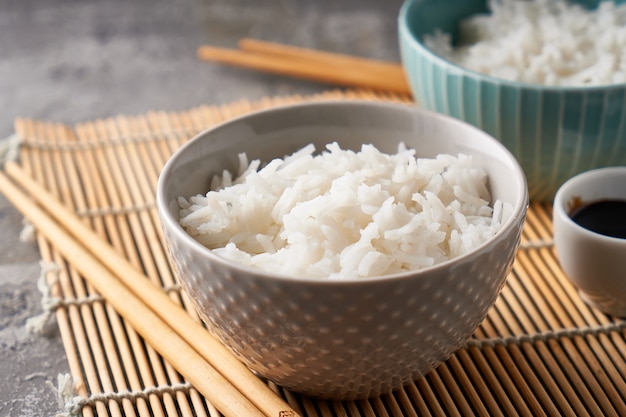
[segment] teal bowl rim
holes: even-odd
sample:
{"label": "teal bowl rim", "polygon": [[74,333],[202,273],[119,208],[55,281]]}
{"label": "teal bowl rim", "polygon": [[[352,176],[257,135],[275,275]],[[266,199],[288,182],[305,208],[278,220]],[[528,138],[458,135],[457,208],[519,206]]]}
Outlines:
{"label": "teal bowl rim", "polygon": [[580,86],[553,86],[541,84],[509,80],[502,78],[492,76],[469,69],[442,57],[432,51],[423,44],[422,40],[415,37],[412,31],[408,19],[411,10],[419,2],[424,0],[406,0],[402,5],[399,11],[398,20],[398,29],[400,33],[401,41],[408,41],[412,48],[447,70],[455,73],[460,76],[467,76],[496,84],[504,85],[515,88],[521,88],[546,92],[563,93],[569,93],[597,91],[626,90],[626,82],[611,84]]}

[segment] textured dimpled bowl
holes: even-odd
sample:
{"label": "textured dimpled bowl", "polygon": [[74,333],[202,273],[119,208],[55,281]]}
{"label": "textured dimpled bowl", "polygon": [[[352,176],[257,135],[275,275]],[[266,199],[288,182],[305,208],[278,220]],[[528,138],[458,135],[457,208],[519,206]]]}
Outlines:
{"label": "textured dimpled bowl", "polygon": [[[525,171],[531,200],[551,202],[559,186],[569,178],[576,174],[593,168],[626,164],[626,83],[607,86],[567,87],[552,87],[507,81],[471,71],[436,55],[423,45],[423,36],[439,29],[454,36],[459,21],[472,15],[487,12],[487,0],[407,0],[401,9],[398,20],[399,40],[403,65],[415,99],[422,107],[458,118],[482,129],[502,142],[516,157]],[[596,7],[600,0],[573,1],[589,8]]]}
{"label": "textured dimpled bowl", "polygon": [[[286,388],[319,398],[342,399],[362,399],[387,393],[423,376],[465,343],[484,318],[496,299],[512,266],[528,204],[527,188],[523,171],[513,156],[497,141],[478,129],[454,119],[406,105],[356,101],[328,101],[285,106],[250,114],[227,122],[200,134],[176,152],[165,166],[159,179],[157,202],[166,242],[177,276],[210,331],[252,370]],[[488,173],[491,196],[506,203],[503,226],[495,236],[470,253],[427,269],[382,277],[340,280],[330,280],[276,275],[236,264],[217,256],[190,237],[180,225],[176,197],[207,193],[212,175],[225,169],[236,171],[239,152],[246,152],[250,159],[266,161],[289,154],[312,142],[318,150],[334,140],[344,149],[358,150],[363,143],[371,143],[383,152],[396,153],[399,141],[416,150],[419,156],[434,157],[439,154],[471,154]]]}

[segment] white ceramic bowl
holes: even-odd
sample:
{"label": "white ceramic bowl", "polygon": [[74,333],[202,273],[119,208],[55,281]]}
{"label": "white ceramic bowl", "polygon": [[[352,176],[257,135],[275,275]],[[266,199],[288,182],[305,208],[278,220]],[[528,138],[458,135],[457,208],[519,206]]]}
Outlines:
{"label": "white ceramic bowl", "polygon": [[577,206],[603,200],[626,200],[626,167],[612,167],[592,170],[577,175],[564,183],[555,196],[553,212],[554,242],[562,269],[577,287],[581,298],[590,305],[606,313],[626,318],[626,239],[609,236],[595,232],[577,224],[570,216],[571,210]]}
{"label": "white ceramic bowl", "polygon": [[[405,105],[354,101],[330,101],[286,106],[244,116],[203,132],[180,149],[165,166],[159,180],[157,203],[166,241],[173,265],[181,282],[208,328],[252,370],[286,388],[316,397],[338,399],[359,399],[384,394],[424,375],[459,348],[480,324],[498,296],[513,263],[528,203],[525,177],[515,158],[497,141],[483,132],[460,121]],[[383,152],[395,153],[399,142],[416,149],[419,156],[434,157],[439,154],[469,153],[488,172],[492,197],[508,204],[502,229],[491,239],[470,253],[428,269],[381,277],[338,281],[277,275],[235,264],[212,253],[188,235],[179,224],[177,197],[208,192],[211,174],[237,169],[237,155],[245,151],[250,158],[265,161],[284,156],[312,142],[319,149],[336,140],[342,148],[359,150],[363,143],[372,143]]]}

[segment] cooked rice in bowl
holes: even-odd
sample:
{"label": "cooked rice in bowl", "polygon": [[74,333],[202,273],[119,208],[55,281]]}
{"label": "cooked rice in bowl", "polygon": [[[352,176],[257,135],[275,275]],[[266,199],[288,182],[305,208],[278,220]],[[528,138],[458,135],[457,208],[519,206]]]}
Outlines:
{"label": "cooked rice in bowl", "polygon": [[241,264],[290,275],[336,279],[378,276],[421,269],[435,265],[471,251],[492,237],[501,227],[502,202],[496,201],[492,207],[486,172],[476,165],[471,156],[441,154],[434,158],[417,158],[413,150],[400,145],[396,154],[384,154],[371,145],[363,145],[359,152],[341,149],[336,142],[326,145],[326,150],[315,155],[315,147],[311,144],[282,159],[274,159],[262,167],[259,160],[248,162],[246,154],[240,154],[240,169],[235,179],[228,170],[213,179],[211,190],[207,194],[178,199],[181,224],[190,235],[217,254]]}
{"label": "cooked rice in bowl", "polygon": [[584,86],[626,83],[626,4],[618,5],[611,1],[602,1],[596,9],[589,10],[580,5],[563,0],[490,0],[488,3],[490,14],[476,14],[462,20],[459,26],[458,45],[453,47],[451,35],[438,30],[424,38],[425,45],[435,53],[463,67],[488,75],[512,81],[558,86]]}

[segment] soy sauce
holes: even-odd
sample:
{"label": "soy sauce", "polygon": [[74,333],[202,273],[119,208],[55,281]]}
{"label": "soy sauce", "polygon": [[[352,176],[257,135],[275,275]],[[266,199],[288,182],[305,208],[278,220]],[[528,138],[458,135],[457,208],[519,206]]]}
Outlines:
{"label": "soy sauce", "polygon": [[581,226],[592,231],[611,237],[626,239],[626,200],[599,200],[594,202],[579,204],[570,214],[571,219]]}

